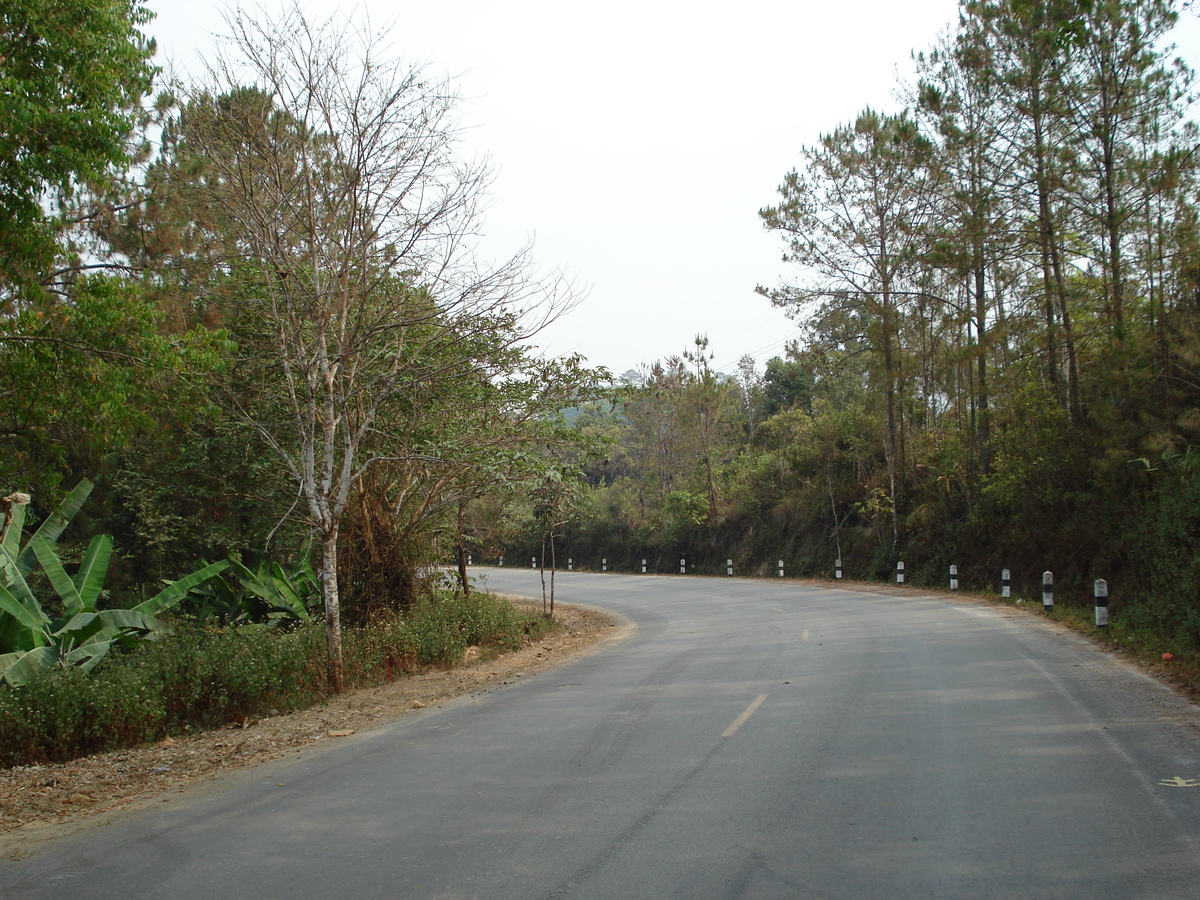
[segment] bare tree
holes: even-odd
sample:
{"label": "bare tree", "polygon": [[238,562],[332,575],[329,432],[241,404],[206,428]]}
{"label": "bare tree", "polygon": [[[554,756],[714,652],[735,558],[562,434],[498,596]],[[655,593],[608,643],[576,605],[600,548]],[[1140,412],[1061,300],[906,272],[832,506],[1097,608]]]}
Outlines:
{"label": "bare tree", "polygon": [[495,267],[480,267],[470,247],[490,177],[486,162],[463,160],[456,154],[458,97],[449,82],[388,56],[382,35],[332,18],[315,25],[295,6],[274,19],[234,11],[227,19],[229,31],[202,87],[184,91],[187,145],[203,201],[219,212],[240,258],[227,261],[241,300],[261,316],[264,337],[257,362],[263,374],[261,391],[238,399],[238,407],[285,463],[321,543],[320,577],[324,599],[330,684],[340,691],[343,685],[337,561],[339,522],[356,481],[388,451],[375,432],[383,410],[431,380],[459,371],[479,338],[525,341],[570,301],[560,285],[533,280],[526,252]]}

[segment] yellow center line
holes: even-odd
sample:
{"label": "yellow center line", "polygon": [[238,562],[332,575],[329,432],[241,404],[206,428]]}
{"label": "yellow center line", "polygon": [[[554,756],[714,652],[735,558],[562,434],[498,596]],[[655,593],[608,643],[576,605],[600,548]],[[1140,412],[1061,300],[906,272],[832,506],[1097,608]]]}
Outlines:
{"label": "yellow center line", "polygon": [[802,632],[802,640],[807,640],[809,636],[809,632],[807,629]]}
{"label": "yellow center line", "polygon": [[721,735],[723,737],[728,737],[733,735],[749,718],[767,698],[767,694],[762,694],[757,697]]}

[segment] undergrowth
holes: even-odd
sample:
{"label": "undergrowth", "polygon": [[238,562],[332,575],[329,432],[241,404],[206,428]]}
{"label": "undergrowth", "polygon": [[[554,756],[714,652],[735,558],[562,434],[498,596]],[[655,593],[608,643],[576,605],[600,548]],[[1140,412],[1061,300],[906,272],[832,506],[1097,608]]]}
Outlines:
{"label": "undergrowth", "polygon": [[[70,670],[60,671],[18,687],[0,683],[0,768],[65,760],[233,722],[240,716],[252,717],[309,706],[326,696],[324,624],[314,623],[286,632],[256,626],[227,629],[179,621],[170,636],[108,659],[89,675]],[[366,626],[346,629],[342,636],[347,684],[362,688],[426,666],[450,666],[461,660],[470,645],[487,652],[517,649],[527,635],[538,639],[553,623],[477,590],[468,599],[460,593],[443,593],[417,603],[405,614],[378,615]]]}

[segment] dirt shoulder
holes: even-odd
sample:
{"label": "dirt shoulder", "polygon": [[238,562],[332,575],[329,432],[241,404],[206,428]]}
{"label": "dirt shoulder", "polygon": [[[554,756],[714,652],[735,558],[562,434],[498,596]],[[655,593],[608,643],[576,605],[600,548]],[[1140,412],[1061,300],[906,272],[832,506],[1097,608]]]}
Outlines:
{"label": "dirt shoulder", "polygon": [[472,647],[462,665],[449,670],[433,669],[380,686],[348,692],[311,708],[134,749],[110,752],[65,763],[18,767],[0,771],[0,856],[19,858],[34,851],[40,842],[107,820],[120,811],[151,802],[169,802],[171,795],[198,781],[215,778],[229,769],[249,767],[377,726],[387,720],[568,661],[625,632],[628,627],[603,612],[582,606],[556,606],[556,631],[515,651],[489,657]]}

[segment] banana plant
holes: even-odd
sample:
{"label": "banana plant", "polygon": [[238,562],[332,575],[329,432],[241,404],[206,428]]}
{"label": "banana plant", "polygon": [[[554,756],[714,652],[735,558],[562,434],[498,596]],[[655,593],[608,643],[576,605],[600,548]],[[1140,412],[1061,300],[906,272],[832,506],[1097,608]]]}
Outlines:
{"label": "banana plant", "polygon": [[[57,539],[93,488],[90,482],[83,481],[22,547],[17,546],[24,521],[24,505],[11,506],[11,518],[0,541],[0,566],[4,573],[4,584],[0,586],[0,677],[10,684],[22,684],[37,675],[56,668],[76,667],[89,672],[115,645],[163,634],[168,628],[155,616],[179,603],[191,589],[228,567],[225,561],[206,566],[170,584],[153,597],[129,609],[98,609],[112,549],[112,538],[103,534],[93,538],[74,577],[68,574],[55,546]],[[26,580],[35,564],[40,565],[63,607],[64,615],[52,620]]]}
{"label": "banana plant", "polygon": [[289,571],[278,563],[262,559],[251,568],[232,556],[228,561],[228,569],[219,577],[193,591],[191,599],[195,607],[205,614],[218,616],[224,624],[233,625],[265,622],[273,625],[311,621],[313,608],[321,605],[320,586],[307,554]]}
{"label": "banana plant", "polygon": [[307,622],[312,620],[311,608],[321,602],[320,586],[309,559],[306,555],[291,572],[286,571],[280,563],[261,560],[253,571],[237,560],[229,559],[230,569],[241,582],[246,591],[263,601],[272,609],[267,615],[268,620],[292,619]]}

